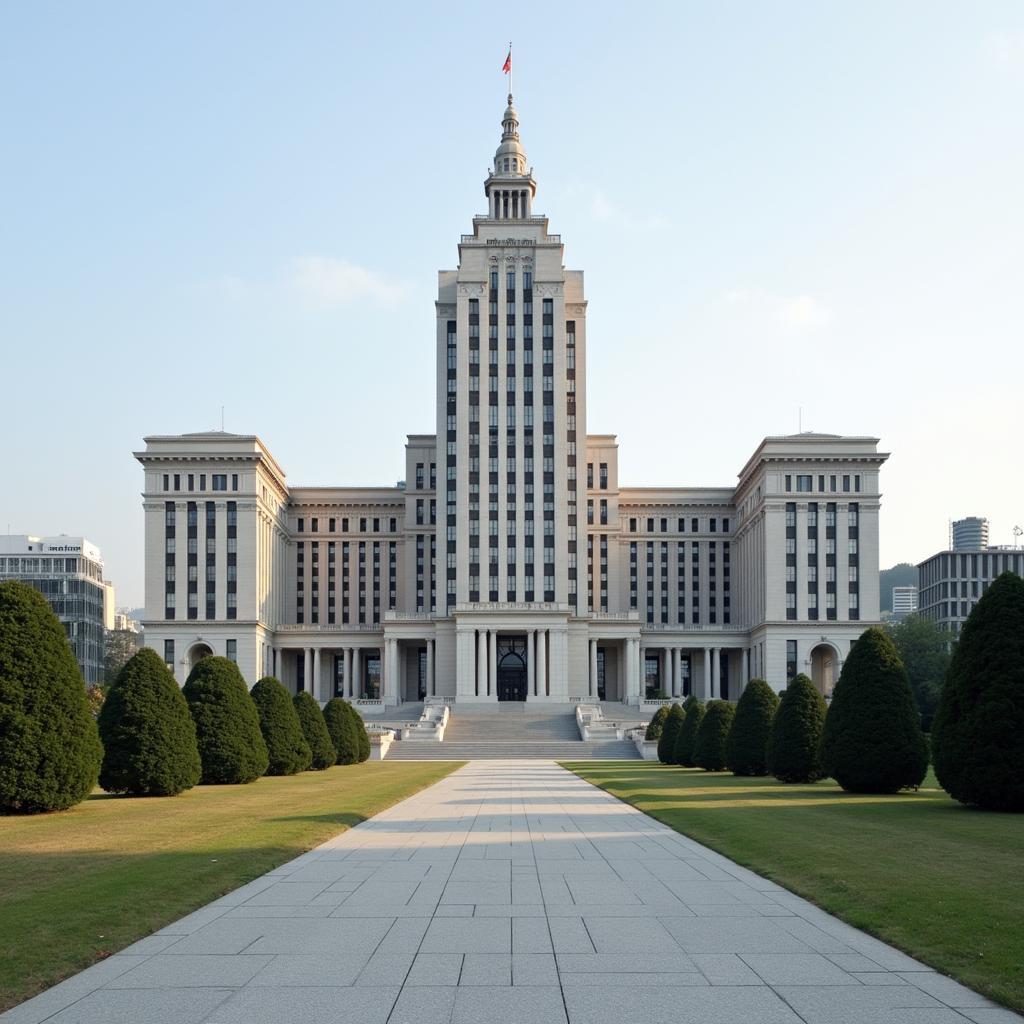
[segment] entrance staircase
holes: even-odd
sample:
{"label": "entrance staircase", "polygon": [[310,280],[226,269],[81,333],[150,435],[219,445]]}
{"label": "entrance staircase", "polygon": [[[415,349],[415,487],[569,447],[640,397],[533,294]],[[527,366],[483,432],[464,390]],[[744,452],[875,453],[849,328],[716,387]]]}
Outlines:
{"label": "entrance staircase", "polygon": [[517,702],[508,702],[484,709],[462,705],[453,706],[443,743],[403,741],[393,743],[386,760],[427,760],[518,759],[534,758],[560,760],[615,759],[635,759],[639,757],[635,744],[628,740],[581,741],[573,707],[557,706],[542,709]]}

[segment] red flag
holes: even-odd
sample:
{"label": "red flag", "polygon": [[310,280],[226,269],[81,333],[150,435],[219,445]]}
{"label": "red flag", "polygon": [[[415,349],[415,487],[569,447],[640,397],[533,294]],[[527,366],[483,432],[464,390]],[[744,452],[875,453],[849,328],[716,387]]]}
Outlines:
{"label": "red flag", "polygon": [[503,73],[510,74],[511,70],[511,49],[510,49],[507,56],[502,68]]}

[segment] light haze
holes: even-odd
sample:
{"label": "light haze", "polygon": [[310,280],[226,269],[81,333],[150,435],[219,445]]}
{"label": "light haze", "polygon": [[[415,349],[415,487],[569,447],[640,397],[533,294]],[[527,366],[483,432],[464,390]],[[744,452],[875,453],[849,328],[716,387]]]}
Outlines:
{"label": "light haze", "polygon": [[[1019,3],[519,4],[512,78],[523,140],[539,184],[535,208],[566,241],[568,265],[585,271],[588,300],[588,430],[619,431],[622,485],[730,486],[762,435],[807,430],[878,436],[892,457],[883,471],[881,565],[918,560],[946,546],[948,518],[987,514],[994,543],[1009,543],[1024,514],[1021,462],[1024,316],[1024,7]],[[14,533],[83,534],[100,546],[121,605],[142,603],[142,472],[131,456],[144,435],[220,428],[261,435],[294,484],[392,484],[403,475],[404,434],[434,431],[436,270],[456,267],[458,237],[486,207],[481,184],[500,135],[508,20],[482,4],[422,5],[37,3],[6,7],[0,27],[0,330],[4,435],[0,525]]]}

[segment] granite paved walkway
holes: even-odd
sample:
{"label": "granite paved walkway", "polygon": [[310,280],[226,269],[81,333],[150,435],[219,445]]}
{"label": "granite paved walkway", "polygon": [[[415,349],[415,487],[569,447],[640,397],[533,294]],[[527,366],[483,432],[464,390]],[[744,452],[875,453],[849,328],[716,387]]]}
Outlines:
{"label": "granite paved walkway", "polygon": [[485,1024],[786,1024],[946,1024],[1020,1021],[1019,1017],[638,812],[550,762],[476,762],[379,815],[7,1013],[0,1021],[64,1024]]}

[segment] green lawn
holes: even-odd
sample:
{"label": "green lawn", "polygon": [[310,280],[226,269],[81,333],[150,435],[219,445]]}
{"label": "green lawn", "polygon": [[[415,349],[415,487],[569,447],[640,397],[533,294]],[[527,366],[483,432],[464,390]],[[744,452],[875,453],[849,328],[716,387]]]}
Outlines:
{"label": "green lawn", "polygon": [[948,798],[930,773],[921,791],[891,796],[861,796],[846,794],[830,781],[804,786],[784,785],[773,779],[744,779],[725,774],[666,767],[655,763],[573,762],[567,768],[675,829],[794,891],[846,921],[873,934],[994,999],[1024,1011],[1024,816],[970,810]]}
{"label": "green lawn", "polygon": [[118,798],[99,792],[73,810],[49,815],[0,818],[0,1010],[5,1009],[309,849],[447,775],[462,762],[366,763],[281,778],[263,778],[248,786],[202,786],[174,798]]}

